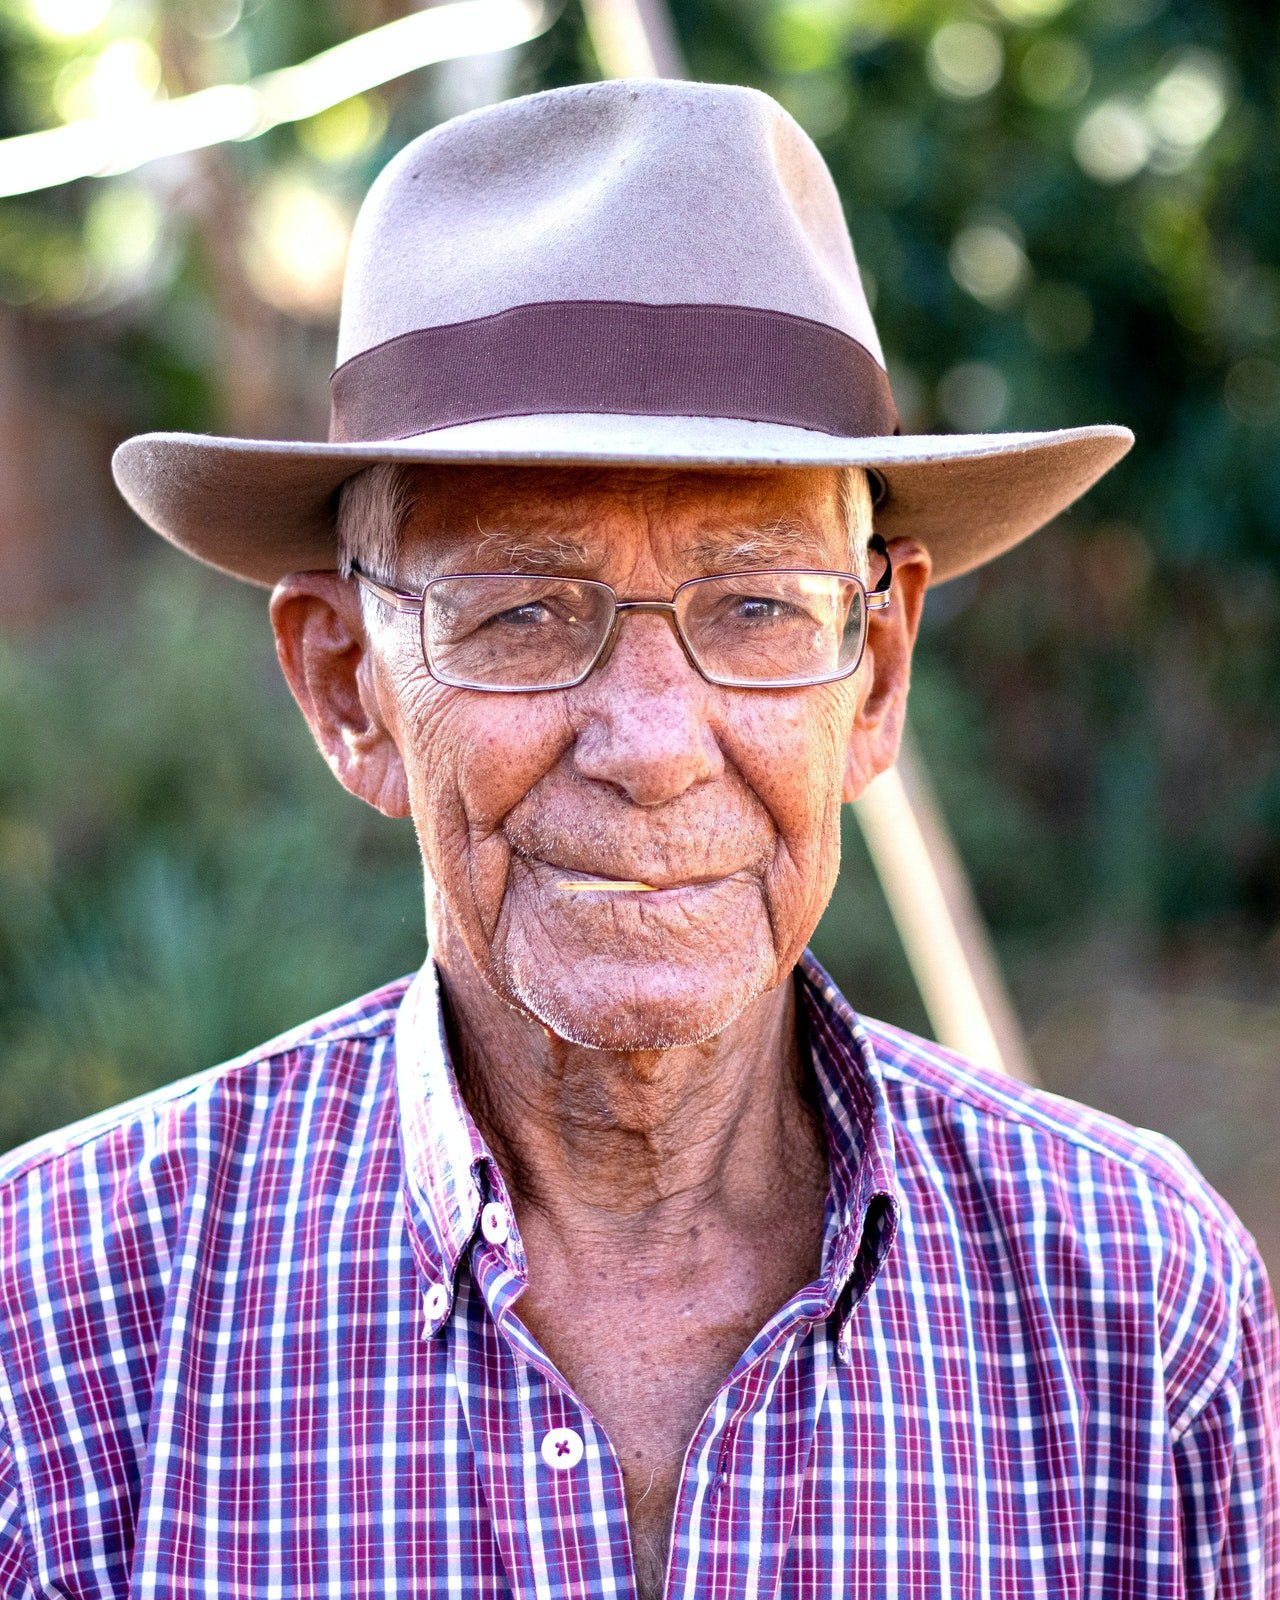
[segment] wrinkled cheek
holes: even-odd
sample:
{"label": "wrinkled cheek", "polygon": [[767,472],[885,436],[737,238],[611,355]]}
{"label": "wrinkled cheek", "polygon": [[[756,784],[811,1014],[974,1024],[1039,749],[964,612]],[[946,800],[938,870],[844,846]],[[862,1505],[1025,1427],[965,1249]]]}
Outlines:
{"label": "wrinkled cheek", "polygon": [[444,936],[446,923],[457,921],[461,911],[465,920],[474,921],[470,836],[464,787],[460,781],[466,774],[460,758],[466,745],[445,694],[428,678],[426,686],[418,685],[401,696],[395,732],[406,774],[410,808],[423,861],[429,937],[436,946]]}
{"label": "wrinkled cheek", "polygon": [[840,865],[841,800],[845,752],[854,713],[852,695],[843,684],[806,692],[775,711],[769,728],[774,756],[753,772],[755,793],[769,811],[777,833],[777,848],[765,882],[775,942],[781,961],[794,961],[808,941],[832,893]]}
{"label": "wrinkled cheek", "polygon": [[423,849],[427,853],[442,825],[448,826],[458,808],[452,776],[457,770],[456,754],[458,746],[457,731],[438,695],[429,688],[420,688],[414,695],[406,696],[396,730],[397,740],[406,772],[412,813]]}
{"label": "wrinkled cheek", "polygon": [[487,949],[498,933],[510,870],[510,851],[502,829],[508,815],[544,773],[555,746],[515,697],[509,702],[430,684],[411,705],[402,752],[408,773],[411,807],[427,874],[432,882],[437,914],[456,926],[478,964],[487,965]]}
{"label": "wrinkled cheek", "polygon": [[782,838],[766,878],[765,893],[770,915],[774,943],[781,969],[786,970],[797,960],[810,939],[833,892],[841,860],[838,798],[830,822],[824,823],[818,835],[808,834],[801,840]]}

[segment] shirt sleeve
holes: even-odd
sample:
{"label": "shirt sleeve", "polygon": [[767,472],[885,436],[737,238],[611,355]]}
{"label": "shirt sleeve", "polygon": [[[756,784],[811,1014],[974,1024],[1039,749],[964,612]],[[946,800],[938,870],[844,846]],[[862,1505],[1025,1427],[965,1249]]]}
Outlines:
{"label": "shirt sleeve", "polygon": [[1242,1297],[1237,1353],[1230,1370],[1204,1406],[1176,1438],[1174,1452],[1180,1493],[1187,1600],[1270,1600],[1280,1594],[1280,1329],[1265,1269],[1255,1253]]}
{"label": "shirt sleeve", "polygon": [[36,1600],[36,1592],[27,1577],[20,1491],[14,1458],[8,1431],[0,1424],[0,1600]]}

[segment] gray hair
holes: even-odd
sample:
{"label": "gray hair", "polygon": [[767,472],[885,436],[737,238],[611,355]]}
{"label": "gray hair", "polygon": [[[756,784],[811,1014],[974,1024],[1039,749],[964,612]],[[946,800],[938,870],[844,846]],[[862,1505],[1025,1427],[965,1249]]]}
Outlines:
{"label": "gray hair", "polygon": [[[349,577],[354,565],[388,582],[394,579],[402,533],[414,502],[414,467],[402,463],[384,462],[367,467],[342,483],[336,514],[339,571]],[[837,495],[840,513],[848,531],[850,570],[867,577],[867,544],[872,532],[872,495],[868,473],[860,467],[839,468]]]}

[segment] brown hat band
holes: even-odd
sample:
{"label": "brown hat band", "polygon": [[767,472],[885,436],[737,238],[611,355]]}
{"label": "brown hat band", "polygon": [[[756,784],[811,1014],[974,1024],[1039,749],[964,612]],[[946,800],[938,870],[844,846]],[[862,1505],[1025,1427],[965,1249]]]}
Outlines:
{"label": "brown hat band", "polygon": [[553,301],[523,305],[483,318],[407,332],[353,356],[332,374],[331,442],[348,443],[404,438],[453,425],[506,416],[584,412],[725,417],[800,427],[843,437],[887,436],[901,431],[885,371],[860,341],[824,323],[773,310],[713,304],[665,305],[601,301]]}

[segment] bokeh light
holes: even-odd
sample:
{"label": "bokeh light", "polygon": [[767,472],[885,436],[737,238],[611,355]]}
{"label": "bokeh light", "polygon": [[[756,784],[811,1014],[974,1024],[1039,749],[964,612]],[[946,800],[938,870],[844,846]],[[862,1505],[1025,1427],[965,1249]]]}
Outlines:
{"label": "bokeh light", "polygon": [[953,240],[948,259],[951,272],[957,283],[975,298],[990,306],[998,308],[1007,305],[1029,278],[1030,267],[1019,231],[1011,219],[1001,216],[975,221],[962,229]]}
{"label": "bokeh light", "polygon": [[329,191],[319,189],[303,175],[285,170],[273,174],[254,198],[249,233],[245,243],[245,267],[254,289],[270,304],[297,316],[331,319],[340,301],[342,276],[351,230],[351,215]]}
{"label": "bokeh light", "polygon": [[1225,325],[1239,338],[1250,340],[1269,340],[1280,336],[1280,269],[1267,263],[1251,262],[1226,275],[1222,287],[1222,305]]}
{"label": "bokeh light", "polygon": [[156,196],[140,183],[123,181],[97,190],[89,205],[84,222],[84,237],[87,254],[103,276],[102,290],[116,298],[141,291],[147,284],[157,260],[162,237],[163,213]]}
{"label": "bokeh light", "polygon": [[32,22],[40,31],[53,38],[66,39],[80,38],[95,31],[105,20],[111,5],[111,0],[29,0],[29,12]]}
{"label": "bokeh light", "polygon": [[1038,37],[1027,47],[1019,68],[1018,79],[1023,94],[1033,103],[1048,108],[1069,108],[1079,104],[1087,92],[1092,79],[1092,66],[1088,51],[1076,38],[1051,34]]}
{"label": "bokeh light", "polygon": [[1106,100],[1089,112],[1078,127],[1073,143],[1073,150],[1081,169],[1098,183],[1118,184],[1135,176],[1146,164],[1152,150],[1152,135],[1148,124],[1138,107],[1117,96]]}
{"label": "bokeh light", "polygon": [[145,106],[154,100],[161,85],[161,65],[156,51],[146,40],[138,37],[125,37],[114,40],[95,56],[81,56],[68,63],[55,81],[53,97],[55,107],[64,122],[72,122],[90,118],[118,116]]}
{"label": "bokeh light", "polygon": [[1246,424],[1265,425],[1280,419],[1280,362],[1263,356],[1250,356],[1235,362],[1228,372],[1224,386],[1224,399],[1232,416]]}
{"label": "bokeh light", "polygon": [[298,124],[297,129],[298,141],[307,154],[325,165],[341,166],[363,158],[381,139],[388,125],[384,99],[371,93],[351,97]]}
{"label": "bokeh light", "polygon": [[994,0],[996,10],[1011,22],[1026,24],[1042,23],[1054,18],[1071,4],[1071,0]]}
{"label": "bokeh light", "polygon": [[199,38],[207,40],[223,39],[233,31],[242,20],[244,13],[243,0],[202,0],[201,4],[192,6],[189,21],[190,30]]}
{"label": "bokeh light", "polygon": [[1162,77],[1146,98],[1145,114],[1153,134],[1164,146],[1154,164],[1161,170],[1182,170],[1219,128],[1227,112],[1229,85],[1227,69],[1221,58],[1206,50],[1194,49],[1183,53]]}
{"label": "bokeh light", "polygon": [[993,28],[979,22],[958,21],[945,24],[936,31],[929,43],[926,58],[926,65],[930,83],[943,94],[957,98],[976,98],[988,93],[999,81],[1003,71],[1004,51],[1000,36]]}
{"label": "bokeh light", "polygon": [[1044,281],[1035,284],[1028,295],[1024,313],[1024,324],[1030,338],[1042,350],[1051,354],[1063,354],[1078,350],[1088,344],[1094,328],[1094,314],[1091,298],[1078,284],[1056,281]]}
{"label": "bokeh light", "polygon": [[1003,418],[1008,402],[1009,393],[1006,379],[995,365],[980,361],[965,361],[954,365],[943,374],[937,385],[938,408],[954,429],[966,432],[983,432],[995,428]]}

